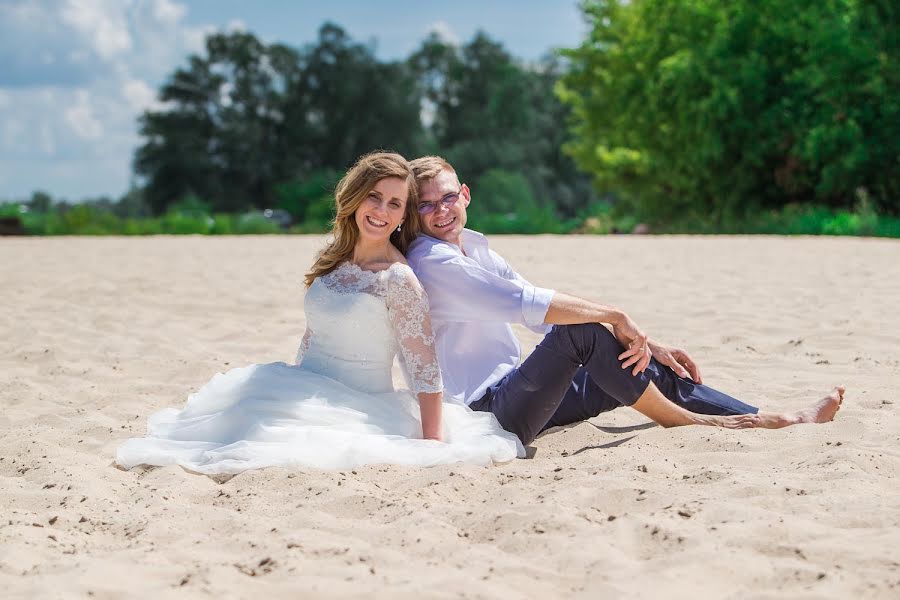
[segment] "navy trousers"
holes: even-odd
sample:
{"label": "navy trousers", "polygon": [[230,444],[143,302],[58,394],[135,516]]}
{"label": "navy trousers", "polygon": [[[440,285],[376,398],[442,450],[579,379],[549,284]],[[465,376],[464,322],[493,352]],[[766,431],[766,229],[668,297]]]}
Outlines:
{"label": "navy trousers", "polygon": [[652,381],[666,398],[691,412],[714,415],[756,414],[759,408],[748,405],[712,388],[680,377],[671,369],[652,359],[645,371],[635,376],[631,374],[632,368],[622,369],[618,357],[624,350],[610,331],[600,324],[556,325],[521,365],[488,390],[483,397],[469,404],[472,409],[493,412],[503,428],[515,434],[527,445],[544,429],[582,421],[619,407],[634,405]]}

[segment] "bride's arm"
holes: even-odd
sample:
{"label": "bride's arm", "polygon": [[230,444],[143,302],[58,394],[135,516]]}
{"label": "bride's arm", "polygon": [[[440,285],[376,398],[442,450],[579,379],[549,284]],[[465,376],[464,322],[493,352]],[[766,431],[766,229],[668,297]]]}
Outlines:
{"label": "bride's arm", "polygon": [[410,387],[419,400],[424,438],[441,440],[443,387],[440,371],[436,355],[427,297],[422,287],[411,270],[407,268],[393,268],[388,285],[387,304],[391,321],[400,349],[400,357]]}
{"label": "bride's arm", "polygon": [[423,438],[442,441],[442,392],[431,393],[423,392],[418,394],[422,422],[423,434]]}

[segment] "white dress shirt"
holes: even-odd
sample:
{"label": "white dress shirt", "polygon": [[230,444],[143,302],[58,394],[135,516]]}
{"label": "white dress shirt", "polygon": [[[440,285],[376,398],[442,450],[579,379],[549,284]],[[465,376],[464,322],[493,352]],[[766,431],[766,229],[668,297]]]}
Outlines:
{"label": "white dress shirt", "polygon": [[466,254],[456,245],[422,234],[412,243],[406,259],[427,292],[439,363],[444,385],[445,396],[469,403],[482,397],[487,388],[499,381],[517,366],[521,357],[521,349],[510,323],[520,323],[539,333],[546,333],[551,328],[543,323],[555,290],[536,287],[517,274],[505,260],[488,247],[487,239],[479,233],[465,228],[461,241]]}

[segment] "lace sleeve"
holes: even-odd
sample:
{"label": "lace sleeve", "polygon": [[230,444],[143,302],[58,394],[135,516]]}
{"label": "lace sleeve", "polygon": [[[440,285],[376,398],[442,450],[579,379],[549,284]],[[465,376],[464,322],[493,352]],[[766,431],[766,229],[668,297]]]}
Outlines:
{"label": "lace sleeve", "polygon": [[310,341],[312,334],[311,330],[308,325],[303,336],[295,358],[295,364],[299,365],[302,361],[303,356],[307,351],[309,347]]}
{"label": "lace sleeve", "polygon": [[400,361],[407,379],[408,384],[414,393],[434,393],[443,391],[441,375],[435,351],[427,297],[423,288],[409,267],[403,265],[399,267],[392,267],[387,286],[387,306],[391,322],[400,347]]}

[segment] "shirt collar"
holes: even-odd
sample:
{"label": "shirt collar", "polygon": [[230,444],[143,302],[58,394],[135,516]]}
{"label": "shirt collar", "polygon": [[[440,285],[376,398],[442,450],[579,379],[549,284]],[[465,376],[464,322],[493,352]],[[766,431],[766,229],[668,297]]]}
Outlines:
{"label": "shirt collar", "polygon": [[463,247],[466,248],[467,252],[471,254],[474,250],[486,250],[488,247],[488,242],[486,237],[480,233],[470,229],[464,228],[462,235],[462,239]]}
{"label": "shirt collar", "polygon": [[[488,242],[486,236],[476,231],[464,228],[462,235],[462,240],[463,246],[470,255],[475,251],[483,251],[488,249]],[[461,249],[456,245],[423,233],[418,236],[428,241],[429,247],[438,244],[442,244],[462,255]]]}

